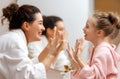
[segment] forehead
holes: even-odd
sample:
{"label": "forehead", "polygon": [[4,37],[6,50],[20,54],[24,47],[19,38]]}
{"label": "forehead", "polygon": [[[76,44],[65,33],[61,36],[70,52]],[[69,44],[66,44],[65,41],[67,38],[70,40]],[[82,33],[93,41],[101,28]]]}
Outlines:
{"label": "forehead", "polygon": [[64,28],[64,25],[63,21],[60,21],[56,22],[57,29],[58,28]]}
{"label": "forehead", "polygon": [[35,20],[39,21],[43,21],[43,19],[41,13],[36,13],[34,16]]}
{"label": "forehead", "polygon": [[97,22],[97,19],[95,17],[91,16],[90,16],[87,21],[87,24],[90,25],[96,26]]}

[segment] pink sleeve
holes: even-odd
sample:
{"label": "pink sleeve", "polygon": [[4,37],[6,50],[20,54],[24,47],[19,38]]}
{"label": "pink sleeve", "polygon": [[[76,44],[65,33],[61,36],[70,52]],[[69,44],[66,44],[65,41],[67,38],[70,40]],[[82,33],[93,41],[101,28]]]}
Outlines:
{"label": "pink sleeve", "polygon": [[112,76],[110,76],[112,79],[116,77],[117,70],[115,66],[114,67],[114,62],[111,54],[109,49],[103,47],[101,48],[100,48],[96,50],[95,51],[95,52],[92,63],[91,62],[91,66],[87,65],[85,66],[81,69],[78,77],[80,78],[78,79],[106,79],[108,73],[109,75],[109,73],[113,74],[113,78]]}

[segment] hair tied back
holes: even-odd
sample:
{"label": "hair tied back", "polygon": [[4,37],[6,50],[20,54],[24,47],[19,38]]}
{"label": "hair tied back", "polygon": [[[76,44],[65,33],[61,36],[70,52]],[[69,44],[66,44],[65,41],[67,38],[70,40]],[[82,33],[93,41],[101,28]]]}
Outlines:
{"label": "hair tied back", "polygon": [[1,17],[3,17],[1,21],[2,25],[4,23],[2,22],[6,19],[8,19],[8,21],[11,21],[11,19],[13,16],[14,15],[15,15],[19,8],[19,6],[15,3],[13,3],[8,6],[2,9],[3,13],[3,16]]}

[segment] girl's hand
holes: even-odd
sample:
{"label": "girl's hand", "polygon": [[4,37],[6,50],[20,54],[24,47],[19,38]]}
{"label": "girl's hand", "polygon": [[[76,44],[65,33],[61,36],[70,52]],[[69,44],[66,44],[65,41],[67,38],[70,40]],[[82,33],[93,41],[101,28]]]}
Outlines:
{"label": "girl's hand", "polygon": [[[81,54],[83,50],[83,42],[85,41],[81,38],[76,40],[75,47],[74,49],[70,47],[69,43],[68,43],[68,48],[66,50],[68,52],[69,57],[72,64],[74,65],[73,67],[75,67],[75,68],[80,68],[81,67],[81,64],[83,66],[82,64],[83,64],[83,61],[81,60]],[[81,63],[82,63],[82,64]]]}
{"label": "girl's hand", "polygon": [[79,65],[74,56],[74,50],[71,48],[69,42],[68,45],[67,43],[68,47],[66,50],[68,54],[70,60],[73,68],[79,68]]}
{"label": "girl's hand", "polygon": [[75,55],[76,61],[80,56],[81,58],[81,54],[83,51],[83,42],[84,42],[83,38],[79,38],[81,39],[77,39],[76,42],[74,50],[75,54],[74,57]]}
{"label": "girl's hand", "polygon": [[82,58],[81,56],[81,52],[82,54],[84,47],[83,49],[83,44],[84,40],[81,38],[76,40],[75,51],[75,56],[76,60],[80,66],[82,68],[85,64],[85,63]]}

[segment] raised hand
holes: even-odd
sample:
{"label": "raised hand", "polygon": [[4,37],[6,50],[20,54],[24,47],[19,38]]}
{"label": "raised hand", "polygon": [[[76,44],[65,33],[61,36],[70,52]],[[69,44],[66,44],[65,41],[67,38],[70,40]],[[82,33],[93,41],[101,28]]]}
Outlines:
{"label": "raised hand", "polygon": [[55,33],[55,34],[54,38],[51,38],[51,40],[48,44],[47,46],[38,57],[39,61],[41,62],[46,66],[46,70],[49,69],[50,65],[54,62],[60,52],[64,47],[66,43],[66,40],[64,35],[66,34],[59,32],[56,28]]}
{"label": "raised hand", "polygon": [[74,54],[74,50],[71,48],[69,42],[68,44],[68,48],[66,50],[69,56],[70,61],[71,61],[73,69],[74,68],[79,68],[79,65],[75,58]]}
{"label": "raised hand", "polygon": [[[81,61],[81,56],[80,56],[83,50],[83,44],[84,40],[82,38],[78,39],[77,38],[75,45],[74,49],[73,47],[72,49],[68,43],[68,48],[65,50],[67,51],[71,62],[75,68],[80,68],[81,66],[83,63],[82,59]],[[82,64],[80,63],[82,62]]]}
{"label": "raised hand", "polygon": [[65,31],[63,32],[57,30],[57,27],[54,33],[55,33],[54,36],[55,34],[54,38],[52,38],[50,43],[48,44],[47,48],[49,48],[51,52],[50,53],[56,56],[57,54],[58,56],[58,53],[62,50],[63,50],[64,47],[66,43],[66,37],[67,33]]}
{"label": "raised hand", "polygon": [[81,38],[76,40],[75,49],[75,56],[74,56],[76,60],[81,68],[83,67],[85,63],[84,62],[82,59],[81,54],[84,48],[83,45],[84,40]]}
{"label": "raised hand", "polygon": [[81,39],[77,39],[75,45],[74,50],[75,54],[74,55],[77,60],[79,57],[80,57],[83,50],[83,42],[84,42],[83,38],[79,38]]}

